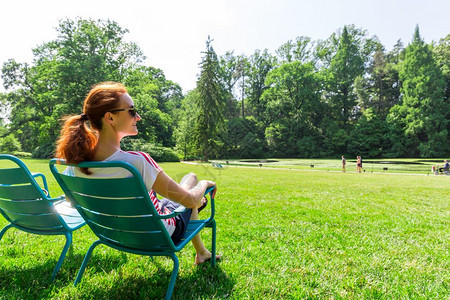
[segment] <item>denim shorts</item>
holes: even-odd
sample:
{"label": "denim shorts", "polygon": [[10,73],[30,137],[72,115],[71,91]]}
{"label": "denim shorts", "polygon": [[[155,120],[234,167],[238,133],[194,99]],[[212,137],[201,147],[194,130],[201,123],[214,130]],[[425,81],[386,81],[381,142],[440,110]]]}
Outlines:
{"label": "denim shorts", "polygon": [[[175,245],[179,243],[181,240],[186,231],[191,216],[192,210],[193,209],[186,209],[185,211],[175,217],[176,221],[176,225],[175,230],[172,234],[171,236],[172,240]],[[163,209],[166,208],[170,211],[172,212],[176,209],[182,205],[165,198],[164,197],[161,201],[161,205]]]}

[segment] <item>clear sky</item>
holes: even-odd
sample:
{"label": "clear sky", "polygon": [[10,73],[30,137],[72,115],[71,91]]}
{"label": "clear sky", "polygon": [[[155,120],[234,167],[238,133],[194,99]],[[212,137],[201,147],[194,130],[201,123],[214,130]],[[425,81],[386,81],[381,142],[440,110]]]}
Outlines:
{"label": "clear sky", "polygon": [[314,40],[322,40],[327,38],[334,32],[345,25],[353,24],[358,28],[367,30],[370,36],[376,35],[389,51],[399,38],[406,46],[411,40],[416,24],[419,24],[421,34],[427,43],[441,39],[450,33],[450,0],[444,0],[245,0],[130,0],[126,1],[106,0],[47,0],[35,1],[13,0],[0,3],[2,15],[0,19],[0,65],[12,57],[19,62],[31,62],[33,58],[31,50],[41,44],[56,39],[56,28],[60,19],[73,18],[109,19],[117,22],[121,27],[130,30],[125,39],[136,43],[148,58],[144,64],[162,69],[167,78],[181,85],[184,92],[194,88],[199,70],[199,64],[208,34],[213,40],[213,47],[219,56],[232,49],[236,55],[241,54],[250,55],[257,49],[268,49],[272,54],[282,44],[299,36],[307,36]]}

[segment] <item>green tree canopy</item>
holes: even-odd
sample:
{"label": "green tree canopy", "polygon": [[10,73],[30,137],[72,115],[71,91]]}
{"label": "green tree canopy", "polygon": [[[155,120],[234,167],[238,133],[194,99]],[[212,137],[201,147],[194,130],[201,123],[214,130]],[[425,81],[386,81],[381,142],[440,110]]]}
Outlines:
{"label": "green tree canopy", "polygon": [[[266,81],[266,85],[271,87],[263,93],[262,99],[266,105],[266,115],[270,124],[266,132],[267,141],[270,148],[283,156],[304,156],[302,157],[320,156],[321,140],[319,130],[322,119],[323,106],[320,97],[320,84],[316,74],[314,64],[312,63],[303,63],[300,61],[287,62],[269,72]],[[308,137],[312,138],[308,140],[309,150],[304,148],[301,141]],[[296,144],[298,147],[291,146]]]}
{"label": "green tree canopy", "polygon": [[404,61],[400,65],[399,77],[402,82],[402,86],[401,91],[403,95],[401,102],[393,108],[391,112],[404,129],[404,133],[408,142],[406,154],[410,156],[434,157],[444,155],[448,150],[449,133],[448,128],[450,104],[445,98],[445,92],[446,84],[445,79],[433,56],[430,48],[422,39],[417,25],[414,35],[412,43],[406,48]]}
{"label": "green tree canopy", "polygon": [[18,63],[11,59],[2,67],[2,76],[5,88],[9,91],[8,98],[12,108],[10,130],[22,132],[18,136],[25,151],[33,151],[37,146],[45,147],[48,151],[47,155],[51,155],[53,144],[59,133],[60,125],[59,121],[63,115],[81,113],[84,98],[93,84],[104,81],[122,81],[125,76],[125,72],[145,58],[135,44],[125,42],[123,38],[127,30],[122,29],[117,23],[111,21],[75,20],[61,20],[57,29],[58,37],[53,41],[47,42],[33,50],[34,60],[32,65]]}

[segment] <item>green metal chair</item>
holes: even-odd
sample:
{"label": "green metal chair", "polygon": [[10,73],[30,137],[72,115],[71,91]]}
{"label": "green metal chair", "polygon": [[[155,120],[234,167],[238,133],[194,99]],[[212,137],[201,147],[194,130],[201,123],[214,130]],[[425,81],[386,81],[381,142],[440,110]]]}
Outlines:
{"label": "green metal chair", "polygon": [[[51,280],[53,281],[61,266],[68,250],[72,242],[72,232],[86,224],[85,222],[75,209],[70,207],[63,196],[56,198],[51,198],[48,191],[47,181],[44,175],[40,173],[32,174],[21,160],[11,155],[0,155],[0,159],[3,163],[4,167],[0,167],[0,212],[6,219],[9,223],[0,232],[0,241],[8,229],[15,228],[32,234],[49,235],[64,235],[66,238],[66,242],[52,275]],[[41,188],[34,178],[39,177],[43,180],[44,189]]]}
{"label": "green metal chair", "polygon": [[83,162],[76,166],[83,168],[125,168],[132,174],[128,178],[85,178],[66,175],[55,166],[60,165],[68,166],[63,160],[53,159],[49,162],[51,170],[66,195],[85,220],[89,226],[99,239],[90,246],[74,283],[75,287],[80,281],[94,248],[101,243],[117,250],[140,255],[153,256],[168,256],[172,258],[174,265],[166,295],[166,299],[170,299],[174,288],[179,266],[179,261],[175,253],[179,251],[198,233],[205,227],[212,227],[212,254],[211,265],[215,266],[216,238],[216,224],[214,218],[215,209],[214,204],[215,187],[207,189],[205,196],[209,194],[210,200],[211,215],[205,220],[190,221],[186,232],[182,240],[175,246],[163,224],[162,219],[170,218],[182,212],[185,208],[176,211],[168,215],[159,215],[151,201],[147,190],[140,174],[134,166],[124,162]]}

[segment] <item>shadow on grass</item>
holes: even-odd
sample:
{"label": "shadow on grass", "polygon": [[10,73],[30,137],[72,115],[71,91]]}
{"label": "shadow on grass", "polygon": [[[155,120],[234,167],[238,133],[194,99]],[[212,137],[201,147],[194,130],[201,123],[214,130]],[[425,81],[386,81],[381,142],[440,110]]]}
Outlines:
{"label": "shadow on grass", "polygon": [[220,268],[220,261],[214,268],[209,264],[197,267],[195,269],[192,273],[185,276],[178,276],[177,282],[175,287],[174,294],[175,298],[180,299],[193,299],[230,298],[236,283],[235,280]]}
{"label": "shadow on grass", "polygon": [[[28,267],[21,263],[20,258],[16,261],[12,258],[11,263],[8,267],[4,265],[0,267],[0,299],[33,299],[52,298],[55,292],[68,286],[72,286],[84,258],[84,254],[74,254],[69,251],[63,263],[53,282],[51,280],[51,276],[57,263],[58,256],[52,257],[33,266]],[[110,272],[127,262],[127,255],[122,255],[105,259],[104,256],[95,256],[93,255],[88,266],[95,271],[99,272],[99,267],[103,271]]]}
{"label": "shadow on grass", "polygon": [[[128,271],[120,270],[114,275],[108,274],[104,284],[99,284],[98,277],[102,272],[95,274],[91,273],[89,277],[84,278],[77,287],[76,295],[69,295],[75,298],[81,297],[87,299],[160,299],[164,298],[168,287],[172,269],[172,263],[169,268],[165,262],[171,262],[169,258],[164,262],[161,258],[156,258],[149,264],[155,266],[156,270],[149,270],[149,272],[142,272],[142,266],[134,273]],[[220,267],[220,263],[214,267],[210,265],[197,267],[190,271],[181,265],[179,271],[172,297],[176,299],[198,299],[229,298],[235,285],[235,281],[230,278]]]}
{"label": "shadow on grass", "polygon": [[[58,258],[53,257],[29,267],[25,266],[19,261],[12,261],[7,268],[4,263],[0,268],[0,299],[39,299],[65,297],[76,299],[159,299],[164,298],[170,279],[172,268],[171,258],[162,258],[158,257],[153,260],[147,257],[142,256],[143,260],[150,259],[149,263],[142,261],[142,265],[135,268],[127,266],[128,257],[124,252],[117,255],[93,254],[80,284],[76,288],[72,286],[83,259],[84,254],[75,254],[67,256],[54,282],[49,281]],[[214,268],[208,263],[198,267],[191,267],[181,264],[172,298],[179,299],[196,299],[229,298],[235,286],[235,281],[228,276],[220,267],[220,262]]]}
{"label": "shadow on grass", "polygon": [[50,277],[53,271],[54,265],[51,260],[50,260],[45,263],[31,268],[22,268],[16,264],[7,269],[3,268],[0,269],[0,298],[5,299],[29,299],[48,298],[51,292],[51,288],[48,287],[52,284],[50,281]]}

